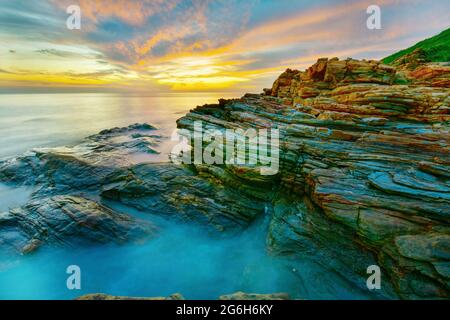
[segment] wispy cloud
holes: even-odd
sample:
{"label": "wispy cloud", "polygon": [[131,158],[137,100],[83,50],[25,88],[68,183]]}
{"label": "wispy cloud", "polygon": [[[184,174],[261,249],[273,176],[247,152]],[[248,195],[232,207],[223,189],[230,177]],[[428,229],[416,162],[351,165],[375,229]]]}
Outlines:
{"label": "wispy cloud", "polygon": [[0,69],[0,73],[9,74],[13,74],[15,73],[2,69]]}
{"label": "wispy cloud", "polygon": [[119,19],[131,25],[137,26],[142,25],[146,22],[148,18],[161,13],[169,12],[175,8],[180,2],[180,0],[142,0],[138,1],[120,0],[80,0],[76,1],[70,0],[51,0],[52,3],[60,8],[64,9],[71,5],[76,4],[80,6],[83,16],[95,23],[98,23],[104,19],[114,17]]}
{"label": "wispy cloud", "polygon": [[[0,50],[0,85],[8,81],[12,83],[74,85],[89,85],[145,88],[151,90],[209,90],[253,88],[270,85],[277,73],[288,67],[305,68],[321,56],[380,58],[449,27],[450,4],[444,0],[429,1],[419,0],[378,0],[377,4],[381,6],[383,29],[372,31],[365,28],[366,9],[373,1],[347,1],[318,0],[313,3],[308,1],[271,0],[134,0],[44,0],[37,2],[18,0],[0,3],[0,41],[8,44],[8,49]],[[78,3],[82,12],[82,30],[68,30],[65,26],[66,6]]]}

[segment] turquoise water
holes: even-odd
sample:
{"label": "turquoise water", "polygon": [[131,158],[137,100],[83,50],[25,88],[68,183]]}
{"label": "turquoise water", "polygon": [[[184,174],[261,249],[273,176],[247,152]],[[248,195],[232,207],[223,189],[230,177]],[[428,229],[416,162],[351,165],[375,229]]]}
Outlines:
{"label": "turquoise water", "polygon": [[[118,246],[97,246],[86,248],[46,248],[28,256],[0,255],[0,299],[69,299],[88,293],[100,292],[116,295],[145,296],[164,296],[177,292],[190,299],[216,299],[221,295],[239,291],[263,293],[288,292],[292,297],[310,299],[371,298],[368,292],[362,293],[324,267],[309,260],[308,256],[292,258],[272,257],[266,251],[266,239],[267,217],[263,217],[239,235],[214,234],[197,225],[182,225],[166,220],[161,216],[152,216],[121,206],[117,210],[152,221],[159,229],[158,236],[143,243]],[[107,94],[52,94],[48,95],[0,95],[0,158],[13,156],[35,147],[69,145],[77,143],[83,138],[106,128],[125,126],[137,122],[148,122],[158,127],[161,134],[167,138],[175,127],[175,120],[197,105],[214,102],[224,94],[153,97],[142,97]],[[32,189],[0,184],[0,212],[25,204]],[[81,290],[68,290],[66,286],[66,268],[70,265],[78,265],[81,269]],[[167,160],[169,144],[166,140],[160,147],[161,155],[155,157],[155,161]]]}
{"label": "turquoise water", "polygon": [[[266,251],[265,242],[267,221],[261,220],[241,234],[232,236],[211,233],[197,225],[181,225],[166,221],[160,217],[151,216],[128,209],[128,213],[151,221],[157,225],[159,230],[156,237],[142,244],[132,244],[121,246],[100,246],[81,249],[62,249],[48,248],[26,257],[0,257],[0,299],[71,299],[83,294],[99,292],[117,295],[140,296],[165,296],[178,292],[188,299],[216,299],[221,295],[238,291],[264,293],[287,292],[293,297],[310,299],[367,298],[357,290],[351,288],[348,283],[306,257],[302,259],[293,259],[269,256]],[[68,290],[66,286],[66,268],[70,265],[78,265],[81,270],[81,290]]]}

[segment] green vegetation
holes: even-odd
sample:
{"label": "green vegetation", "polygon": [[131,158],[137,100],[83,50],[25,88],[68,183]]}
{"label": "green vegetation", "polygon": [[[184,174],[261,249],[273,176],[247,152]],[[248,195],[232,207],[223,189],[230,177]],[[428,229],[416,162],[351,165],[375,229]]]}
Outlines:
{"label": "green vegetation", "polygon": [[412,52],[416,49],[419,48],[423,50],[425,54],[427,60],[431,62],[450,62],[450,27],[439,34],[433,37],[424,40],[419,42],[413,46],[409,48],[400,51],[383,59],[383,63],[389,64],[393,62],[399,58]]}

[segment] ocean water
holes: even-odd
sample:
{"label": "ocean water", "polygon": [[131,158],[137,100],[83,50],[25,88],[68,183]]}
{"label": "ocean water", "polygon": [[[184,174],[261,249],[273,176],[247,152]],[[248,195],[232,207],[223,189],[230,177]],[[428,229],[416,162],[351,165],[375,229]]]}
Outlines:
{"label": "ocean water", "polygon": [[[326,263],[318,265],[307,257],[272,257],[265,248],[268,217],[263,217],[242,233],[235,235],[211,234],[198,225],[182,225],[166,220],[161,216],[152,216],[115,204],[110,204],[120,211],[153,222],[159,229],[158,236],[143,243],[118,246],[95,246],[81,249],[71,248],[46,248],[28,256],[0,255],[0,299],[71,299],[83,294],[99,292],[116,295],[143,296],[165,296],[178,292],[189,299],[216,299],[221,295],[238,291],[262,293],[287,292],[294,298],[313,299],[371,299],[369,292],[362,292],[326,268]],[[156,126],[165,139],[160,148],[161,154],[154,161],[167,161],[168,138],[176,126],[175,120],[197,105],[215,102],[225,94],[198,94],[151,97],[113,94],[30,94],[26,95],[0,95],[0,158],[12,157],[35,147],[49,147],[76,144],[85,137],[108,128],[146,122]],[[31,193],[31,188],[0,184],[0,212],[25,204]],[[66,286],[66,268],[70,265],[78,265],[81,269],[81,290],[68,290]]]}
{"label": "ocean water", "polygon": [[169,137],[176,127],[176,120],[195,107],[208,103],[216,103],[219,98],[224,97],[230,98],[239,96],[238,94],[226,93],[196,94],[174,94],[163,96],[141,96],[111,93],[109,94],[0,94],[0,158],[14,156],[35,147],[52,147],[75,144],[90,135],[95,134],[104,129],[127,126],[134,123],[149,123],[159,128],[162,134]]}

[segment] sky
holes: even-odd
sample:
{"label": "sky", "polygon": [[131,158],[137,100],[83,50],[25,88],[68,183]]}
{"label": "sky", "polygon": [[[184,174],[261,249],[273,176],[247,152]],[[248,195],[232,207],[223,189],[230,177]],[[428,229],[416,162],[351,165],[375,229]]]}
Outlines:
{"label": "sky", "polygon": [[[260,92],[263,87],[270,87],[279,74],[287,68],[305,69],[321,57],[380,59],[450,27],[450,0],[317,0],[311,1],[293,0],[51,0],[0,0],[0,92],[17,91],[32,92],[41,90],[62,92],[121,91],[160,93],[171,92],[203,92],[207,91]],[[366,27],[367,7],[374,4],[381,8],[381,30],[370,30]],[[70,30],[66,24],[69,15],[66,11],[69,5],[78,5],[81,10],[81,28]]]}

